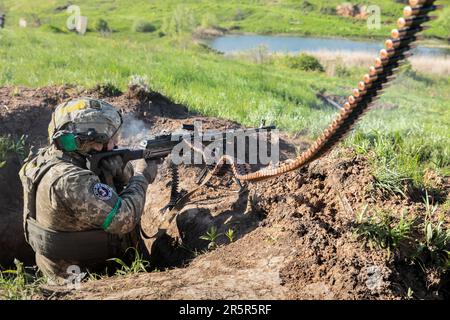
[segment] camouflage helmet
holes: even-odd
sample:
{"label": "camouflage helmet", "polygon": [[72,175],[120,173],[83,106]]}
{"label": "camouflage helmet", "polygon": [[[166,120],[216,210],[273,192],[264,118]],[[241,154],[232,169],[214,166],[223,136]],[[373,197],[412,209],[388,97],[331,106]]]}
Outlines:
{"label": "camouflage helmet", "polygon": [[105,101],[87,98],[82,98],[69,101],[58,105],[53,113],[48,129],[49,138],[52,143],[56,135],[65,134],[69,133],[74,135],[78,138],[103,143],[107,143],[118,131],[122,124],[122,117],[116,108]]}

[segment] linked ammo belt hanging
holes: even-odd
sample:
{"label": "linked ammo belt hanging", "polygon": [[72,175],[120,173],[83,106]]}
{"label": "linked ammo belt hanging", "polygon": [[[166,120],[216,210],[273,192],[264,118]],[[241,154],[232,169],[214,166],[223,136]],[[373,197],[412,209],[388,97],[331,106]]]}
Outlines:
{"label": "linked ammo belt hanging", "polygon": [[243,181],[254,182],[276,177],[280,175],[300,168],[317,159],[329,151],[349,133],[353,126],[378,98],[391,80],[395,77],[395,73],[401,64],[412,55],[409,51],[413,48],[413,44],[419,39],[418,34],[429,27],[423,25],[437,17],[428,15],[434,11],[443,7],[442,5],[435,5],[436,0],[410,0],[408,5],[404,10],[404,16],[397,21],[398,29],[392,30],[390,39],[385,42],[386,49],[382,49],[374,65],[370,67],[368,72],[358,86],[349,97],[338,115],[308,149],[297,157],[284,162],[274,168],[265,168],[255,172],[250,172],[248,167],[235,163],[233,158],[226,156],[218,161],[212,172],[217,172],[226,163],[230,163],[234,176],[239,180]]}

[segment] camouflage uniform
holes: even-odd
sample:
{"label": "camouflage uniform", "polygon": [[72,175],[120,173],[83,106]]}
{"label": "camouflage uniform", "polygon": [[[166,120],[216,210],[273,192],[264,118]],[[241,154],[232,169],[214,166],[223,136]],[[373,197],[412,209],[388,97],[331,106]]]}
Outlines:
{"label": "camouflage uniform", "polygon": [[[145,202],[148,182],[142,174],[136,174],[129,179],[125,189],[118,195],[113,186],[104,185],[93,172],[87,169],[85,156],[77,152],[63,152],[51,145],[36,156],[42,160],[51,160],[56,161],[44,175],[38,185],[36,192],[36,221],[41,226],[55,231],[68,232],[102,229],[111,234],[117,235],[118,242],[122,250],[137,244],[136,234]],[[69,265],[79,265],[82,269],[92,267],[105,261],[55,261],[36,252],[36,262],[41,271],[58,282],[67,277],[66,271]],[[49,131],[50,136],[57,128],[58,107],[53,116]],[[30,166],[28,161],[21,170],[21,177],[25,176]],[[96,127],[101,127],[102,123],[97,123]],[[103,132],[108,132],[108,128],[103,128]],[[72,102],[72,110],[76,108]]]}

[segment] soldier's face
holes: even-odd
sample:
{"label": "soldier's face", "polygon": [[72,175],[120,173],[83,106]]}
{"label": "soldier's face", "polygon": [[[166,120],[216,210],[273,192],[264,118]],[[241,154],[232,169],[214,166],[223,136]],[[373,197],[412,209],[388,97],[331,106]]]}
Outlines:
{"label": "soldier's face", "polygon": [[115,134],[109,141],[107,145],[107,151],[109,151],[113,150],[116,145],[117,147],[118,141],[118,134]]}

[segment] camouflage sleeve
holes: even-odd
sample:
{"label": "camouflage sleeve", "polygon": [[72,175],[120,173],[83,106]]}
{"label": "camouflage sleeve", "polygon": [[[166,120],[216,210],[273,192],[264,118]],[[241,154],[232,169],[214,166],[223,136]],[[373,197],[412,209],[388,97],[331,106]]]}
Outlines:
{"label": "camouflage sleeve", "polygon": [[125,190],[118,194],[109,186],[100,182],[99,178],[88,170],[66,175],[57,181],[53,188],[54,193],[69,211],[73,212],[77,216],[77,220],[83,228],[101,228],[110,233],[121,235],[131,232],[139,221],[145,204],[146,195],[146,191],[148,184],[147,180],[141,175],[136,175],[131,178]]}

